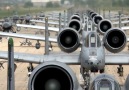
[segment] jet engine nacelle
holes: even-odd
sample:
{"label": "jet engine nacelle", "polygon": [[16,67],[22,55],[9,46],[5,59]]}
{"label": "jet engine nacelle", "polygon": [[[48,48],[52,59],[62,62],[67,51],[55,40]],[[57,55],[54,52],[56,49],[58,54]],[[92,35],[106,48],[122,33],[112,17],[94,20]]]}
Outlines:
{"label": "jet engine nacelle", "polygon": [[12,24],[9,22],[4,22],[2,28],[3,26],[3,32],[9,32],[12,28]]}
{"label": "jet engine nacelle", "polygon": [[78,13],[74,13],[74,15],[76,15],[80,16],[80,14]]}
{"label": "jet engine nacelle", "polygon": [[72,15],[70,18],[70,20],[74,20],[73,19],[77,20],[81,22],[82,21],[79,15]]}
{"label": "jet engine nacelle", "polygon": [[94,13],[91,13],[90,18],[92,21],[93,19],[93,18],[98,14]]}
{"label": "jet engine nacelle", "polygon": [[3,24],[3,28],[8,29],[8,28],[11,29],[12,25],[10,22],[4,22]]}
{"label": "jet engine nacelle", "polygon": [[104,34],[106,32],[113,27],[112,26],[112,25],[110,20],[104,19],[100,21],[98,25],[98,30],[100,34]]}
{"label": "jet engine nacelle", "polygon": [[87,14],[89,18],[91,14],[95,12],[92,11],[88,11]]}
{"label": "jet engine nacelle", "polygon": [[92,20],[95,26],[97,26],[100,21],[103,20],[103,17],[99,15],[95,15]]}
{"label": "jet engine nacelle", "polygon": [[127,41],[126,35],[122,30],[117,28],[112,28],[114,29],[111,29],[105,33],[104,38],[103,39],[105,48],[109,51],[113,53],[117,53],[121,51],[125,48]]}
{"label": "jet engine nacelle", "polygon": [[28,90],[82,90],[82,89],[79,84],[76,77],[74,72],[72,71],[70,67],[69,67],[65,64],[60,62],[54,61],[53,62],[47,61],[49,62],[45,62],[37,66],[33,71],[29,79],[28,88]]}
{"label": "jet engine nacelle", "polygon": [[13,22],[15,23],[19,20],[19,16],[18,15],[14,15],[13,18]]}
{"label": "jet engine nacelle", "polygon": [[75,19],[71,20],[68,24],[68,27],[73,28],[77,31],[80,32],[82,28],[82,26],[81,22]]}
{"label": "jet engine nacelle", "polygon": [[57,40],[58,44],[58,45],[62,51],[69,53],[73,52],[74,51],[79,47],[80,43],[80,38],[78,33],[75,29],[71,28],[67,28],[65,29],[60,32],[59,32]]}

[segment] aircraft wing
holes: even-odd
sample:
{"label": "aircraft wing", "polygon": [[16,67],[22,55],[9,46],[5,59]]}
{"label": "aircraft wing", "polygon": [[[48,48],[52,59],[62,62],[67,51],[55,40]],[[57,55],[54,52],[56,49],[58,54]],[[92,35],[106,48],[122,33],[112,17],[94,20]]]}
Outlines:
{"label": "aircraft wing", "polygon": [[[59,21],[59,18],[54,18],[50,17],[49,19],[48,17],[48,20]],[[44,19],[45,21],[45,17],[39,17],[40,19]],[[64,21],[64,19],[61,19],[61,21]],[[66,19],[66,21],[67,21],[67,20]]]}
{"label": "aircraft wing", "polygon": [[[45,25],[45,21],[39,20],[30,20],[31,22],[44,23]],[[55,25],[59,25],[59,22],[54,22],[50,21],[52,22],[48,21],[48,24]],[[61,26],[65,25],[63,24],[65,23],[61,23]]]}
{"label": "aircraft wing", "polygon": [[[77,58],[79,58],[79,54],[77,53],[72,53],[74,54],[70,53],[72,54],[60,53],[51,53],[48,55],[38,55],[34,54],[22,53],[18,53],[14,52],[14,60],[17,62],[24,62],[33,63],[37,63],[37,64],[49,61],[57,61],[68,64],[79,65],[80,63],[79,59]],[[0,51],[0,59],[3,59],[8,60],[8,52],[6,51]]]}
{"label": "aircraft wing", "polygon": [[119,64],[125,65],[129,65],[129,53],[120,53],[116,54],[110,53],[111,54],[106,54],[105,57],[105,64],[108,65],[121,65]]}
{"label": "aircraft wing", "polygon": [[125,26],[120,28],[123,30],[129,30],[129,26]]}
{"label": "aircraft wing", "polygon": [[[121,19],[128,19],[129,17],[127,16],[125,17],[121,17]],[[111,20],[119,20],[119,18],[111,18]]]}
{"label": "aircraft wing", "polygon": [[[22,34],[14,33],[10,33],[0,32],[0,36],[12,37],[19,38],[24,38],[34,40],[45,41],[45,37],[36,35],[26,34]],[[56,43],[57,42],[57,38],[50,38],[49,36],[49,41],[52,42]]]}
{"label": "aircraft wing", "polygon": [[[121,21],[122,24],[126,24],[129,23],[129,19],[128,21]],[[119,24],[119,22],[112,22],[112,24]]]}
{"label": "aircraft wing", "polygon": [[[45,27],[43,26],[38,26],[30,25],[20,24],[16,24],[18,28],[19,27],[30,28],[36,29],[45,30]],[[49,27],[48,28],[49,31],[58,32],[59,30],[59,28]]]}

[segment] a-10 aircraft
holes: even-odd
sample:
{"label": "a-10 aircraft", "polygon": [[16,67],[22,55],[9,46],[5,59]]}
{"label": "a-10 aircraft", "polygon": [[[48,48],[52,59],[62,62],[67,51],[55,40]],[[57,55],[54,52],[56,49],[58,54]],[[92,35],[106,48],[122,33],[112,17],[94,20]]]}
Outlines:
{"label": "a-10 aircraft", "polygon": [[[20,27],[31,28],[43,30],[45,27],[44,26],[40,26],[34,25],[36,26],[31,25],[17,24],[18,29]],[[104,19],[102,16],[95,13],[93,13],[92,12],[91,17],[96,17],[92,19],[93,22],[96,26],[97,24],[96,25],[97,21],[93,19],[102,19],[100,20]],[[118,27],[119,23],[124,24],[128,24],[129,22],[129,21],[120,21],[122,22],[116,21],[118,22],[112,22],[113,26],[115,25],[116,26],[117,25]],[[71,22],[67,22],[68,23],[67,27],[69,24],[69,23],[73,22],[71,21],[72,19],[76,19],[80,21],[81,18],[77,17],[79,16],[75,14],[71,16],[70,21]],[[59,26],[59,22],[54,22],[56,21],[52,22],[54,21],[50,21],[48,22],[48,26],[49,25]],[[36,23],[41,23],[45,24],[45,21],[43,20],[29,20],[32,22],[36,22],[34,23],[38,22]],[[60,24],[62,28],[64,24],[64,28],[66,26],[66,21],[65,20],[67,18],[66,15],[64,20],[62,20],[65,22],[60,23]],[[56,28],[51,27],[53,28],[49,27],[50,29],[50,31],[55,31],[55,32],[59,30],[59,29],[55,27]],[[121,24],[121,29],[124,30],[128,30],[129,28],[128,26],[122,26]],[[121,19],[124,17],[119,18]],[[49,17],[48,19],[49,21]]]}
{"label": "a-10 aircraft", "polygon": [[[26,38],[35,40],[40,41],[45,41],[46,48],[45,49],[45,55],[37,55],[22,53],[14,53],[14,57],[15,61],[33,63],[38,63],[39,65],[33,70],[29,79],[28,88],[28,90],[121,90],[120,86],[116,80],[111,76],[106,74],[100,74],[101,75],[95,77],[90,84],[90,76],[89,71],[94,72],[98,72],[103,73],[105,65],[128,65],[129,63],[128,59],[129,59],[128,55],[127,54],[119,53],[117,52],[121,52],[125,47],[128,40],[129,41],[124,32],[124,31],[118,28],[112,28],[112,26],[111,21],[101,19],[95,19],[95,22],[98,27],[97,30],[102,33],[99,33],[105,35],[101,38],[94,27],[95,31],[93,30],[90,31],[86,28],[88,28],[88,21],[83,29],[79,30],[78,29],[79,26],[75,24],[71,27],[63,28],[65,29],[59,31],[57,38],[49,38],[47,28],[46,29],[45,37],[23,34],[12,33],[8,33],[0,32],[0,36],[5,36],[21,38]],[[74,73],[67,65],[79,65],[81,66],[80,71],[83,77],[84,81],[84,86],[83,88],[80,86]],[[52,42],[57,43],[62,52],[59,53],[49,53],[48,50],[48,42]],[[3,59],[8,59],[7,54],[7,52],[2,52],[1,50],[0,54],[0,58]],[[91,17],[91,11],[90,10],[86,12],[90,19],[94,19],[94,16]],[[105,51],[105,47],[108,51],[112,52],[110,53],[106,53]],[[76,51],[80,46],[81,50],[82,51]],[[119,70],[118,70],[120,74],[123,71]]]}

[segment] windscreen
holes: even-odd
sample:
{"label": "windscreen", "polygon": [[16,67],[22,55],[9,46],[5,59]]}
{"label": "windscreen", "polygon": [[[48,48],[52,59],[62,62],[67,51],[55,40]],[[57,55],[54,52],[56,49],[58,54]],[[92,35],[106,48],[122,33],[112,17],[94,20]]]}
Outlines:
{"label": "windscreen", "polygon": [[100,87],[99,86],[100,89],[98,90],[111,90],[112,87],[110,82],[107,80],[103,80],[99,83]]}

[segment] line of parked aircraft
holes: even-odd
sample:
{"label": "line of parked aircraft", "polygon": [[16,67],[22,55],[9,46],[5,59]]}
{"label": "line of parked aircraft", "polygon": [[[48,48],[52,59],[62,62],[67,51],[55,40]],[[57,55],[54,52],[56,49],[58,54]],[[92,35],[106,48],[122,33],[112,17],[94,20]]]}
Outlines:
{"label": "line of parked aircraft", "polygon": [[[19,38],[24,38],[28,39],[37,40],[36,47],[38,49],[40,48],[40,44],[39,41],[45,41],[45,54],[43,55],[35,55],[31,54],[21,53],[14,52],[14,60],[20,62],[26,62],[30,63],[30,67],[27,69],[31,72],[30,75],[28,85],[28,90],[121,90],[121,88],[119,84],[115,79],[115,78],[110,75],[104,73],[105,64],[106,65],[119,65],[118,69],[118,73],[121,77],[123,73],[122,65],[128,65],[129,63],[129,59],[128,54],[123,53],[122,51],[125,47],[129,39],[126,35],[124,31],[129,29],[129,27],[114,27],[113,24],[119,24],[119,22],[114,22],[107,19],[104,19],[103,16],[102,16],[95,12],[91,10],[87,10],[83,16],[78,13],[74,13],[68,20],[63,20],[68,18],[69,17],[65,16],[66,18],[61,19],[62,23],[60,22],[49,22],[49,17],[42,20],[29,20],[32,22],[38,22],[45,23],[45,26],[30,25],[20,24],[16,24],[17,27],[33,28],[36,29],[45,30],[45,36],[31,35],[26,34],[14,33],[0,32],[0,36],[12,37]],[[74,73],[68,65],[80,65],[80,72],[84,80],[84,84],[83,87],[79,84],[76,77]],[[59,47],[62,51],[58,53],[49,53],[48,46],[49,48],[49,42],[52,43],[57,43]],[[0,58],[3,59],[8,59],[8,52],[6,52],[0,51]],[[48,36],[48,31],[51,32],[57,32],[58,34],[56,38],[52,38]],[[91,78],[90,73],[95,73],[97,72],[101,73],[100,74],[92,79]],[[125,83],[125,90],[128,90],[129,78],[128,76],[127,79]],[[47,26],[50,24],[59,25],[60,28]],[[34,70],[32,63],[37,63],[39,64]],[[129,21],[124,21],[120,23],[128,23]],[[61,27],[61,26],[65,25],[66,22],[66,27]],[[10,29],[8,28],[5,30],[7,31]],[[108,51],[111,53],[106,53]],[[80,51],[77,49],[80,48]]]}

